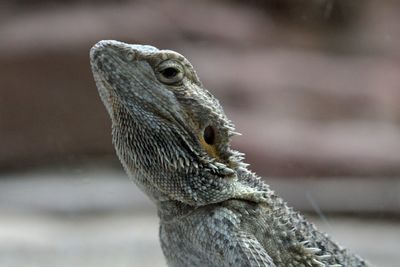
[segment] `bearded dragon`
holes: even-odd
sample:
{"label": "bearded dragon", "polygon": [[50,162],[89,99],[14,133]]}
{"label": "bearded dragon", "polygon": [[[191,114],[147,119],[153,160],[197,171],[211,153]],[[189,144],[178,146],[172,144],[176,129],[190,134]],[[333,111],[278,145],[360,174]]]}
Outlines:
{"label": "bearded dragon", "polygon": [[367,262],[340,246],[327,235],[317,230],[315,226],[294,210],[254,173],[250,171],[243,161],[243,154],[231,148],[230,141],[237,133],[232,122],[227,118],[218,100],[203,86],[190,62],[183,56],[171,50],[160,50],[150,45],[133,45],[111,40],[103,40],[94,45],[90,52],[91,67],[100,96],[112,121],[112,140],[117,154],[126,172],[157,206],[160,223],[159,235],[163,252],[169,266],[245,266],[284,267],[359,267],[370,266]]}

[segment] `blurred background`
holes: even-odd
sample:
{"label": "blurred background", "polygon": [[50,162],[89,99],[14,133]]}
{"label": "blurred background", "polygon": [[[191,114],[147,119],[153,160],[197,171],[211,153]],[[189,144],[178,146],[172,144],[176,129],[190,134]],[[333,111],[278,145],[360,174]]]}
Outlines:
{"label": "blurred background", "polygon": [[166,266],[158,241],[158,221],[154,206],[125,175],[115,155],[111,142],[109,118],[97,94],[90,70],[88,51],[100,39],[115,39],[131,43],[150,44],[159,48],[176,50],[186,56],[195,67],[204,85],[217,96],[243,136],[235,138],[232,146],[246,153],[246,162],[295,208],[306,213],[307,217],[345,246],[362,255],[377,266],[398,266],[400,257],[400,142],[400,2],[371,0],[336,1],[332,0],[253,0],[187,1],[181,0],[147,1],[74,0],[50,1],[7,0],[0,4],[0,266],[86,266]]}

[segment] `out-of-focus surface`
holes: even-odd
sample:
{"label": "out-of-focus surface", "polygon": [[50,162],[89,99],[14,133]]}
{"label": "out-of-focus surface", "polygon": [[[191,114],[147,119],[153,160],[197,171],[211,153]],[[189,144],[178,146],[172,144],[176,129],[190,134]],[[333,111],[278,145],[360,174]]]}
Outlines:
{"label": "out-of-focus surface", "polygon": [[246,162],[295,208],[312,214],[311,219],[342,243],[363,255],[378,266],[397,266],[400,261],[400,222],[400,1],[274,0],[226,0],[222,1],[146,0],[93,1],[89,0],[47,1],[10,0],[0,5],[0,266],[165,266],[157,238],[157,221],[155,207],[125,176],[117,160],[111,143],[110,122],[99,98],[90,71],[88,51],[92,45],[102,39],[115,39],[131,43],[148,44],[181,52],[193,63],[204,85],[219,98],[229,116],[244,136],[233,139],[233,146],[246,154]]}
{"label": "out-of-focus surface", "polygon": [[[69,266],[83,267],[94,266],[113,266],[117,267],[134,266],[166,266],[158,240],[158,220],[155,207],[135,185],[126,179],[125,174],[120,170],[105,166],[99,168],[93,165],[65,168],[39,169],[29,173],[0,176],[0,196],[0,266],[26,267]],[[377,266],[386,267],[396,266],[400,259],[398,252],[400,236],[400,228],[397,220],[382,220],[379,215],[374,216],[352,217],[332,215],[324,212],[318,216],[307,216],[314,223],[344,245],[368,259]],[[297,207],[303,201],[303,210],[315,211],[313,205],[325,197],[315,195],[312,202],[307,195],[295,197],[295,192],[304,190],[294,186],[285,190],[283,195],[289,202]],[[270,178],[271,184],[281,193],[278,179]],[[322,204],[321,209],[330,210]],[[315,191],[308,194],[313,195]]]}
{"label": "out-of-focus surface", "polygon": [[[122,214],[113,214],[69,218],[68,221],[55,217],[16,215],[0,216],[0,266],[27,267],[51,267],[55,266],[64,267],[70,266],[81,267],[93,266],[100,267],[129,267],[152,266],[157,267],[166,266],[159,243],[157,234],[158,230],[157,216],[153,213],[146,213]],[[358,253],[369,259],[378,266],[387,267],[396,266],[399,260],[397,247],[400,236],[400,232],[397,224],[390,222],[379,223],[374,220],[347,219],[343,217],[333,218],[329,221],[334,227],[328,227],[319,219],[309,216],[308,218],[317,224],[317,226],[333,234],[337,240],[341,240],[341,244],[348,246]],[[378,246],[368,238],[373,237],[375,241],[383,242],[386,246]],[[22,234],[30,231],[30,235]]]}

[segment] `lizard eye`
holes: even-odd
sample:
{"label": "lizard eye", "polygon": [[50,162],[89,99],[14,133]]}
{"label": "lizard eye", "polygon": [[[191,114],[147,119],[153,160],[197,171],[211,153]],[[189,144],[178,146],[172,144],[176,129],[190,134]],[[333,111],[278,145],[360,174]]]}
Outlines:
{"label": "lizard eye", "polygon": [[167,68],[161,71],[161,73],[165,78],[169,79],[173,79],[179,72],[177,69],[170,67]]}
{"label": "lizard eye", "polygon": [[175,61],[165,61],[159,64],[156,70],[156,75],[159,81],[165,84],[171,85],[175,85],[182,81],[183,77],[184,79],[184,74],[183,69],[181,65]]}

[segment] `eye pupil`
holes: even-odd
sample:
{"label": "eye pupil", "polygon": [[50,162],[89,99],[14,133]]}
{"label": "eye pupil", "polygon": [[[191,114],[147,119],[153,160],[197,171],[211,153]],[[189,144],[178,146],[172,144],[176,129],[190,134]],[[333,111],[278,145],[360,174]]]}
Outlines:
{"label": "eye pupil", "polygon": [[178,73],[178,70],[174,68],[170,67],[168,67],[161,71],[162,75],[166,78],[171,78],[175,77]]}
{"label": "eye pupil", "polygon": [[212,126],[208,126],[204,129],[204,133],[203,136],[206,143],[210,145],[213,145],[215,141],[215,132],[213,127]]}

